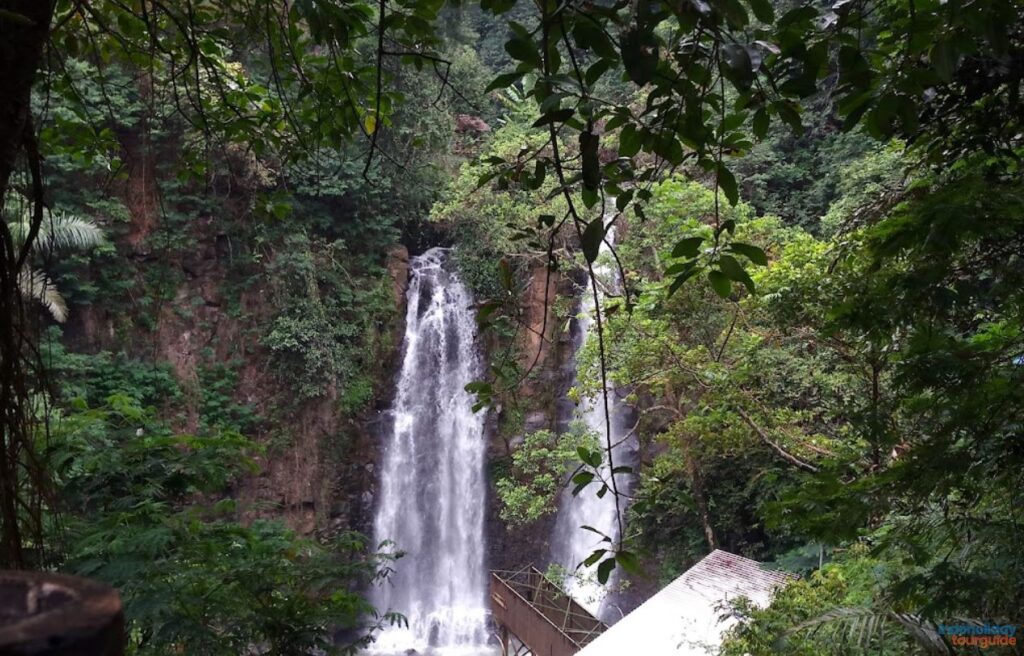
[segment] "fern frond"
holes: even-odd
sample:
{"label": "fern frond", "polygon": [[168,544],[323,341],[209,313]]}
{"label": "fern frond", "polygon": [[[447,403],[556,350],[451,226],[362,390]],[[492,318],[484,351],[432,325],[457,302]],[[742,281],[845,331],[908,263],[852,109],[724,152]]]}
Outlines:
{"label": "fern frond", "polygon": [[103,230],[91,220],[65,213],[52,214],[44,223],[41,245],[47,246],[51,251],[66,249],[87,250],[105,243],[106,239]]}
{"label": "fern frond", "polygon": [[15,249],[19,249],[26,242],[29,226],[28,215],[24,214],[21,218],[12,220],[7,220],[7,226],[12,238]]}
{"label": "fern frond", "polygon": [[37,244],[37,248],[40,252],[47,253],[63,250],[87,250],[103,244],[105,240],[105,235],[102,229],[93,222],[88,219],[65,213],[51,214],[42,224]]}

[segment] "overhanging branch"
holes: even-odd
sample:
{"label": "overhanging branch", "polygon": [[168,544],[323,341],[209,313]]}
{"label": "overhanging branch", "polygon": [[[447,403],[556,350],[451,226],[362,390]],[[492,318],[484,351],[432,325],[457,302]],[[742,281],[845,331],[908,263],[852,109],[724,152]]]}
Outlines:
{"label": "overhanging branch", "polygon": [[762,442],[768,446],[780,457],[791,464],[805,471],[816,473],[820,471],[818,467],[802,460],[791,454],[784,449],[777,443],[771,440],[763,429],[755,423],[751,417],[741,408],[737,407],[736,410],[743,420],[758,436]]}

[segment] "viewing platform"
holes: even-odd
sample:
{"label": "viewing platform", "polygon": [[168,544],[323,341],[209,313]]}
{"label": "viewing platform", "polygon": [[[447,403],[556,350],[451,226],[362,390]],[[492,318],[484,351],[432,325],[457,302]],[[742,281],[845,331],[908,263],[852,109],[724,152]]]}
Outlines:
{"label": "viewing platform", "polygon": [[608,628],[535,567],[530,566],[519,571],[491,571],[490,596],[492,615],[499,628],[503,656],[522,656],[527,653],[536,656],[571,656],[579,652]]}
{"label": "viewing platform", "polygon": [[503,656],[624,656],[642,645],[644,656],[703,656],[720,646],[725,632],[737,621],[727,611],[729,604],[740,598],[748,599],[755,607],[767,607],[776,591],[790,583],[796,577],[789,573],[771,569],[756,561],[720,550],[715,550],[611,627],[594,617],[557,585],[532,566],[516,572],[492,571],[490,590],[492,614],[499,627]]}

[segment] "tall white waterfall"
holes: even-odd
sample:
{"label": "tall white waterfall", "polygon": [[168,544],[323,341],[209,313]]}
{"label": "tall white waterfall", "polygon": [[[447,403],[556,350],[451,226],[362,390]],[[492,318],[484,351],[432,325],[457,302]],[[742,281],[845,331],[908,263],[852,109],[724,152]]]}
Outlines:
{"label": "tall white waterfall", "polygon": [[[602,497],[596,496],[601,486],[596,479],[575,497],[571,493],[572,484],[563,490],[552,538],[552,560],[570,572],[564,583],[565,590],[594,615],[608,622],[619,617],[607,603],[607,587],[597,583],[597,565],[576,568],[596,549],[609,547],[598,534],[580,527],[589,525],[615,541],[620,537],[615,498],[610,490]],[[627,435],[629,409],[619,400],[613,385],[609,382],[607,391],[613,448],[612,459],[615,466],[635,465],[637,442],[635,435]],[[581,399],[576,419],[582,420],[589,432],[598,434],[601,447],[608,445],[603,396],[599,393],[592,397]],[[595,306],[589,279],[583,293],[577,331],[574,337],[574,349],[577,354],[593,331]],[[613,289],[619,286],[618,269],[607,261],[607,246],[602,242],[600,256],[593,266],[594,274],[601,284]],[[614,477],[620,492],[628,491],[632,477],[621,472]],[[608,482],[611,475],[606,452],[601,469],[601,477]],[[614,243],[614,229],[609,229],[606,239],[608,243]],[[620,511],[625,511],[625,505],[620,502]]]}
{"label": "tall white waterfall", "polygon": [[473,398],[463,389],[467,383],[480,378],[481,364],[475,343],[476,327],[471,295],[451,269],[447,250],[436,248],[412,259],[402,363],[391,413],[393,422],[385,443],[375,530],[376,541],[389,540],[406,555],[392,564],[396,572],[376,592],[376,608],[396,610],[406,616],[410,626],[385,630],[378,638],[373,651],[386,653],[479,654],[487,641],[487,575],[484,564],[485,457],[484,412],[472,412]]}

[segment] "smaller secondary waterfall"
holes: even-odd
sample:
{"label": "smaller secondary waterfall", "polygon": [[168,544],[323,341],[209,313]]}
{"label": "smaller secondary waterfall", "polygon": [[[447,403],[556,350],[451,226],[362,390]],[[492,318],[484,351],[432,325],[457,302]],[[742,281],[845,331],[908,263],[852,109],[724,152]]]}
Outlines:
{"label": "smaller secondary waterfall", "polygon": [[411,259],[402,365],[391,415],[392,425],[385,443],[375,534],[377,541],[390,540],[407,555],[394,562],[395,573],[376,591],[375,604],[379,610],[393,609],[407,616],[409,627],[392,627],[380,634],[372,651],[386,653],[481,654],[487,642],[487,575],[484,564],[485,455],[484,412],[472,412],[473,400],[463,387],[480,376],[481,363],[475,343],[476,326],[470,293],[449,268],[448,250],[436,248]]}
{"label": "smaller secondary waterfall", "polygon": [[[570,572],[563,585],[577,601],[598,618],[607,621],[617,619],[617,615],[607,602],[607,587],[598,583],[596,574],[597,566],[575,569],[596,549],[609,547],[598,535],[580,527],[589,525],[616,541],[619,537],[615,499],[610,491],[602,497],[597,496],[600,484],[593,482],[574,497],[571,493],[571,484],[562,491],[553,537],[552,560]],[[636,435],[626,436],[629,410],[618,398],[610,381],[607,388],[614,466],[635,465],[637,446]],[[580,401],[577,418],[583,421],[588,431],[599,435],[602,447],[608,443],[603,398],[598,394]],[[578,354],[594,327],[595,304],[589,280],[582,299],[577,332],[574,338],[574,351]],[[605,263],[607,246],[602,242],[600,258],[594,263],[593,270],[598,280],[614,289],[619,285],[618,270],[613,266]],[[632,481],[631,475],[619,473],[614,479],[620,491],[628,491]],[[610,471],[606,453],[601,470],[603,479],[609,480]],[[606,239],[608,243],[614,243],[614,229],[609,229]]]}

